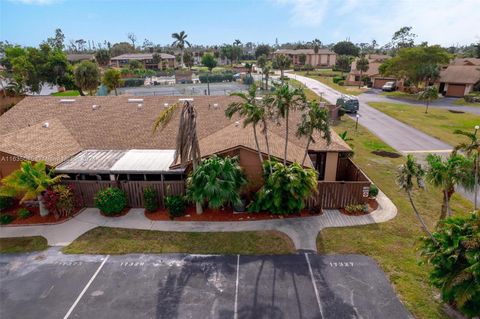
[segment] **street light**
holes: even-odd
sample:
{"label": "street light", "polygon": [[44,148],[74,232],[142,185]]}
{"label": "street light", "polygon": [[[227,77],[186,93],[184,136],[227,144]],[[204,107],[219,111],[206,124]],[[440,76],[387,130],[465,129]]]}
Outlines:
{"label": "street light", "polygon": [[355,131],[357,131],[358,127],[358,123],[360,115],[358,114],[354,115],[356,116],[356,120]]}

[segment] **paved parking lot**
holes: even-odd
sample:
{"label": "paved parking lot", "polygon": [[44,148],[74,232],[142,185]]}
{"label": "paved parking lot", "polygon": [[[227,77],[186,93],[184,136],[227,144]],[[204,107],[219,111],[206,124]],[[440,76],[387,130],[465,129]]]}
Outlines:
{"label": "paved parking lot", "polygon": [[410,314],[398,300],[384,274],[372,260],[364,256],[354,255],[327,255],[303,254],[274,256],[137,255],[111,256],[63,255],[54,248],[42,253],[0,256],[0,318],[233,318],[409,318]]}

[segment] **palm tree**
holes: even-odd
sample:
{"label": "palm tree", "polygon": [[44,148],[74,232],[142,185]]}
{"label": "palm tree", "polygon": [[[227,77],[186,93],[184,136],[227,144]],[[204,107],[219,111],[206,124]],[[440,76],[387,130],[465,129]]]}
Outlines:
{"label": "palm tree", "polygon": [[119,70],[113,69],[110,69],[106,70],[103,77],[102,82],[107,88],[109,91],[114,90],[116,97],[118,94],[117,89],[121,84],[123,81],[121,78],[121,73]]}
{"label": "palm tree", "polygon": [[306,97],[304,92],[302,88],[297,88],[291,89],[288,84],[280,84],[282,85],[277,85],[273,94],[266,97],[267,103],[271,105],[275,109],[277,116],[282,117],[285,121],[285,138],[284,157],[283,162],[285,166],[287,161],[287,156],[289,133],[289,115],[291,110],[302,109],[304,108],[306,101]]}
{"label": "palm tree", "polygon": [[306,112],[302,114],[301,122],[298,124],[296,136],[301,137],[307,137],[307,143],[305,148],[305,152],[304,156],[302,160],[302,166],[303,166],[307,157],[310,143],[316,143],[313,136],[316,130],[320,133],[321,137],[327,141],[328,146],[331,142],[331,134],[329,122],[329,118],[328,111],[324,108],[320,108],[318,103],[314,99],[308,103]]}
{"label": "palm tree", "polygon": [[454,148],[454,151],[462,151],[469,156],[471,156],[475,162],[474,173],[474,179],[475,177],[474,186],[474,210],[477,211],[477,198],[479,179],[478,180],[479,174],[480,146],[480,141],[477,136],[477,132],[480,128],[477,124],[473,133],[460,130],[455,130],[454,133],[455,134],[466,136],[470,141],[461,143]]}
{"label": "palm tree", "polygon": [[418,211],[414,203],[412,196],[412,191],[414,187],[414,179],[419,187],[424,189],[424,183],[423,178],[425,174],[424,170],[421,166],[411,154],[408,154],[406,163],[399,166],[396,181],[400,188],[404,190],[407,194],[410,202],[417,218],[421,224],[423,231],[427,233],[434,242],[436,241],[432,234],[428,229],[422,217]]}
{"label": "palm tree", "polygon": [[418,96],[419,100],[421,100],[425,101],[426,105],[425,113],[427,114],[428,112],[429,105],[431,101],[438,99],[438,92],[436,88],[437,87],[431,86],[430,87],[426,87],[424,91]]}
{"label": "palm tree", "polygon": [[434,154],[429,154],[426,158],[428,165],[426,176],[426,180],[431,184],[442,189],[444,201],[443,201],[440,219],[444,219],[448,214],[448,218],[452,215],[450,207],[450,200],[455,191],[455,186],[460,185],[467,189],[471,190],[473,188],[474,178],[471,173],[471,169],[473,166],[472,160],[462,155],[452,152],[450,156],[444,161],[440,155]]}
{"label": "palm tree", "polygon": [[172,44],[172,46],[174,46],[180,49],[181,55],[181,65],[182,69],[185,65],[184,64],[184,53],[185,45],[187,45],[190,47],[191,45],[186,39],[188,35],[184,32],[186,31],[182,31],[179,33],[174,33],[171,35],[174,40],[175,38],[175,40]]}
{"label": "palm tree", "polygon": [[265,79],[265,90],[268,91],[268,83],[269,75],[271,70],[271,66],[268,64],[266,64],[262,69],[262,75],[264,75]]}
{"label": "palm tree", "polygon": [[257,64],[262,70],[262,87],[263,85],[263,76],[265,73],[264,69],[268,62],[267,56],[263,54],[257,58]]}
{"label": "palm tree", "polygon": [[368,71],[369,67],[369,63],[368,59],[364,56],[363,56],[359,58],[356,63],[356,69],[360,71],[360,80],[359,89],[363,82],[363,78],[362,80],[363,72],[364,72]]}
{"label": "palm tree", "polygon": [[273,68],[278,69],[280,70],[281,74],[281,80],[283,84],[284,78],[284,70],[288,68],[291,64],[292,62],[290,58],[286,55],[280,54],[275,56],[272,62]]}
{"label": "palm tree", "polygon": [[210,95],[210,85],[209,87],[210,81],[210,76],[212,72],[212,70],[216,67],[217,63],[217,62],[214,56],[211,53],[207,53],[203,55],[201,60],[202,64],[208,68],[209,72],[207,76],[207,85],[208,95]]}
{"label": "palm tree", "polygon": [[68,175],[61,175],[53,176],[53,170],[48,171],[44,161],[40,161],[34,164],[29,161],[21,162],[20,168],[7,176],[1,181],[3,185],[0,189],[0,195],[3,196],[14,197],[18,195],[22,195],[21,202],[29,200],[37,199],[39,203],[40,215],[44,216],[48,215],[48,211],[44,206],[42,200],[43,198],[42,193],[47,190],[49,186],[58,183],[63,178],[68,178]]}
{"label": "palm tree", "polygon": [[[201,158],[196,126],[197,112],[192,102],[185,100],[181,111],[179,127],[176,139],[176,146],[174,160],[175,163],[180,159],[180,165],[184,167],[190,160],[192,163],[193,171],[195,171]],[[173,104],[161,113],[159,115],[156,119],[153,126],[153,131],[155,132],[159,129],[163,129],[169,122],[172,118],[175,111],[178,106],[177,104]],[[197,214],[201,214],[203,211],[201,203],[197,202],[196,207]]]}

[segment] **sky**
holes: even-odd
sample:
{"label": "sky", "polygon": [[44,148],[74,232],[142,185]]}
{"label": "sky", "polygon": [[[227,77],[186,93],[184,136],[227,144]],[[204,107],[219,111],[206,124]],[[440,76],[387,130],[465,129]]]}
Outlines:
{"label": "sky", "polygon": [[274,44],[277,38],[280,43],[312,40],[317,38],[326,44],[348,39],[355,43],[376,41],[381,45],[389,42],[394,32],[403,26],[412,26],[418,43],[425,41],[446,46],[469,44],[480,41],[480,0],[201,0],[0,0],[0,40],[27,46],[35,46],[54,34],[55,28],[61,28],[66,37],[66,41],[78,39],[92,40],[96,43],[106,40],[112,42],[128,41],[127,34],[133,32],[137,37],[137,44],[141,44],[145,38],[155,43],[164,45],[172,42],[171,33],[185,30],[191,43],[208,45],[231,43],[236,39],[247,42]]}

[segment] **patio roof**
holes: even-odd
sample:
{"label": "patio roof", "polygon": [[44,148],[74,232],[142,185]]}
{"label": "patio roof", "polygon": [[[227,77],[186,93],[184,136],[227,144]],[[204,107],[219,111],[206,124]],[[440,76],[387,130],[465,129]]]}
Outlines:
{"label": "patio roof", "polygon": [[56,173],[86,173],[109,174],[111,167],[127,152],[123,150],[84,150],[56,167]]}
{"label": "patio roof", "polygon": [[170,169],[170,165],[173,163],[175,150],[160,150],[142,149],[144,150],[134,149],[126,152],[111,168],[111,173],[122,174],[148,174],[171,173],[176,173],[183,172],[183,169]]}

